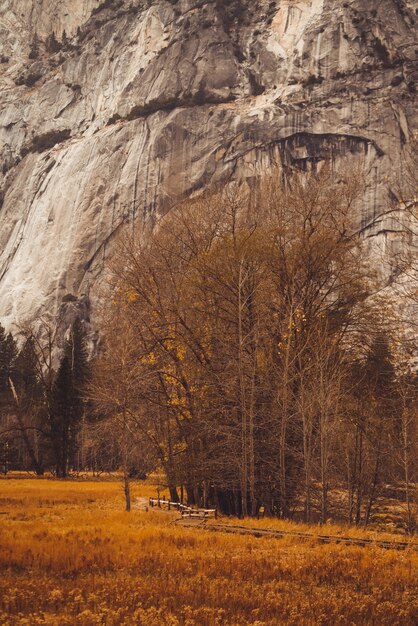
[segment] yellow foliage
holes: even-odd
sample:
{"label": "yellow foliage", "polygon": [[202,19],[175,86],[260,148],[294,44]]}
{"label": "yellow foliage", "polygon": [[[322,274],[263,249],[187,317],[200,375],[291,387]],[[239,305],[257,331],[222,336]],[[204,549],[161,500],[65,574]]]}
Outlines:
{"label": "yellow foliage", "polygon": [[176,350],[177,356],[177,358],[181,361],[183,361],[185,357],[186,353],[186,350],[184,346],[183,345],[179,345]]}
{"label": "yellow foliage", "polygon": [[142,362],[145,364],[150,365],[152,366],[156,364],[157,360],[155,353],[151,351],[149,354],[141,358],[141,362]]}
{"label": "yellow foliage", "polygon": [[128,290],[126,294],[127,300],[129,303],[133,303],[137,302],[139,296],[138,295],[136,292]]}

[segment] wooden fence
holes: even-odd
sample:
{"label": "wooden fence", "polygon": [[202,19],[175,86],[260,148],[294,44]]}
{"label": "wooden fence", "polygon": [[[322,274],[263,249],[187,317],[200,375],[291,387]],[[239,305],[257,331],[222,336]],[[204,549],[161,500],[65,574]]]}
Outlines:
{"label": "wooden fence", "polygon": [[217,518],[217,509],[194,508],[183,504],[179,502],[173,502],[168,499],[159,497],[157,498],[149,498],[149,506],[152,508],[156,507],[168,510],[176,510],[181,513],[182,518],[200,519]]}
{"label": "wooden fence", "polygon": [[[204,528],[213,532],[219,532],[249,535],[257,537],[267,537],[274,538],[295,537],[302,541],[310,540],[317,541],[321,543],[330,543],[366,547],[378,547],[386,549],[403,550],[410,549],[418,552],[418,544],[411,541],[402,541],[372,538],[351,537],[335,535],[327,535],[304,532],[300,532],[292,530],[287,531],[269,528],[261,528],[232,524],[227,524],[213,523]],[[164,497],[159,498],[149,498],[149,506],[167,510],[175,510],[181,513],[181,517],[187,526],[189,520],[195,519],[205,520],[209,518],[217,518],[217,509],[194,508],[183,504],[179,502],[173,502]]]}

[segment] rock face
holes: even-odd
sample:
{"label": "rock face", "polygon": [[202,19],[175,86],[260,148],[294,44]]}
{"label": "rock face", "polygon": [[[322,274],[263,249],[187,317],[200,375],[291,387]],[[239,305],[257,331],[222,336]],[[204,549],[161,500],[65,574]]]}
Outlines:
{"label": "rock face", "polygon": [[184,197],[209,186],[256,175],[273,163],[310,167],[327,158],[346,169],[360,165],[367,177],[367,195],[361,211],[361,225],[377,236],[382,246],[397,246],[398,228],[385,219],[375,222],[374,218],[396,201],[396,185],[411,138],[418,126],[416,102],[418,3],[411,0],[211,0],[2,0],[0,8],[0,318],[9,327],[32,319],[46,311],[64,319],[79,310],[86,317],[105,261],[122,226],[128,223],[140,236],[145,226]]}

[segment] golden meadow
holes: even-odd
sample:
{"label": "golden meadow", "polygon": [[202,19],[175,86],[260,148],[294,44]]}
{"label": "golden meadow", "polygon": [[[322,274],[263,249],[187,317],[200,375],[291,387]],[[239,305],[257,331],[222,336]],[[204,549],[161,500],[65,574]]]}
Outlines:
{"label": "golden meadow", "polygon": [[[176,513],[134,510],[130,514],[123,512],[123,491],[117,482],[85,482],[25,479],[1,479],[0,484],[0,624],[9,626],[91,626],[95,625],[200,626],[276,626],[284,624],[375,625],[393,624],[410,625],[418,623],[417,573],[418,553],[411,550],[402,551],[320,544],[314,540],[301,543],[297,538],[272,539],[210,532],[178,526]],[[309,527],[312,532],[372,537],[377,535],[335,527]],[[151,485],[139,484],[134,487],[134,498],[152,495],[156,492]],[[288,529],[307,527],[264,519],[256,524]]]}

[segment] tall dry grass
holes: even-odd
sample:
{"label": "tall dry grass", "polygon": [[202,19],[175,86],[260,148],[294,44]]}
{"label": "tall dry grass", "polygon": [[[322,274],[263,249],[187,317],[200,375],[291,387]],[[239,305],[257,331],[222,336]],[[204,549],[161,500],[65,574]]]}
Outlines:
{"label": "tall dry grass", "polygon": [[[0,623],[9,626],[91,626],[95,625],[200,626],[278,626],[284,624],[360,625],[416,624],[418,620],[417,576],[418,554],[411,551],[399,552],[337,545],[299,544],[296,538],[270,539],[205,532],[177,527],[172,521],[177,514],[135,510],[130,514],[123,513],[123,495],[119,484],[111,482],[64,482],[48,480],[0,480]],[[151,487],[139,486],[133,496],[150,495]]]}

